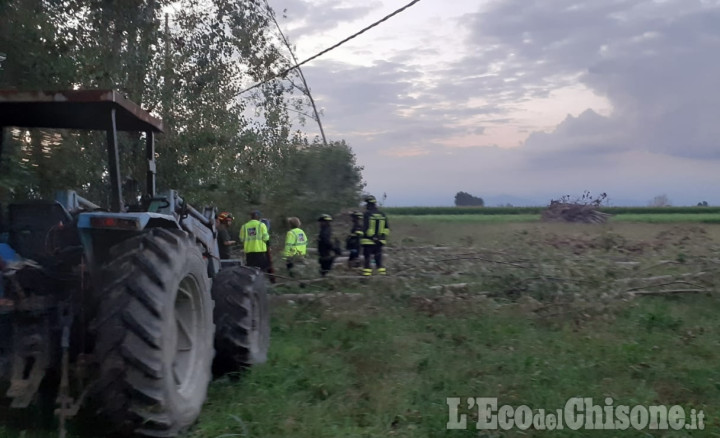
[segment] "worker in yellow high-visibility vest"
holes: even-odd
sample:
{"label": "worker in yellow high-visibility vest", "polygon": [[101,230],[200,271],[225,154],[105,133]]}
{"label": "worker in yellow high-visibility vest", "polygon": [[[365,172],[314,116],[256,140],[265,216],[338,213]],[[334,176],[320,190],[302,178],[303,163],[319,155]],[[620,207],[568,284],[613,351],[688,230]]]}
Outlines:
{"label": "worker in yellow high-visibility vest", "polygon": [[269,240],[269,233],[266,225],[260,221],[261,215],[259,211],[255,210],[250,213],[250,220],[242,226],[239,235],[239,240],[243,243],[246,260],[246,265],[259,268],[264,272],[268,269],[267,244]]}
{"label": "worker in yellow high-visibility vest", "polygon": [[283,255],[285,259],[289,276],[294,278],[293,268],[297,262],[304,258],[307,252],[307,234],[300,228],[301,224],[300,218],[294,217],[288,218],[288,223],[291,228],[286,234],[285,247]]}
{"label": "worker in yellow high-visibility vest", "polygon": [[371,195],[365,198],[366,205],[366,209],[363,220],[363,235],[360,242],[363,246],[364,258],[364,268],[362,271],[362,276],[371,276],[373,272],[371,265],[373,258],[376,266],[378,274],[382,275],[386,274],[386,269],[383,265],[382,254],[382,248],[386,243],[390,230],[386,215],[377,208],[377,201],[375,197]]}

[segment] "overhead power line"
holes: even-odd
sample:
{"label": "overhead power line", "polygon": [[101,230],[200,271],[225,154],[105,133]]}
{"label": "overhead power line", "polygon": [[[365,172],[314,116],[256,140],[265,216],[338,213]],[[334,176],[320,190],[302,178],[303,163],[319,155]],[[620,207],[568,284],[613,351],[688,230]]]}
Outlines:
{"label": "overhead power line", "polygon": [[[304,86],[303,92],[308,98],[314,113],[314,117],[318,125],[324,146],[327,146],[327,140],[319,113],[314,99],[302,70],[300,66],[297,66],[298,72]],[[268,0],[264,0],[270,17],[276,26],[284,44],[287,48],[294,63],[298,62],[292,47],[281,28],[275,16],[274,10],[269,5]]]}
{"label": "overhead power line", "polygon": [[386,21],[396,15],[411,7],[421,0],[413,0],[407,4],[368,26],[346,38],[332,46],[323,50],[320,52],[278,73],[267,79],[241,91],[238,95],[240,95],[261,86],[287,74],[291,71],[331,51],[371,29]]}

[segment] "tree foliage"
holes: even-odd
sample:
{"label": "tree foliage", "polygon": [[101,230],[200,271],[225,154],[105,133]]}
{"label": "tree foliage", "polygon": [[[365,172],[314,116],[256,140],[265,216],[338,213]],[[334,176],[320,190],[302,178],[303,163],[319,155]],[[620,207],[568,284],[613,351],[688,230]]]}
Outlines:
{"label": "tree foliage", "polygon": [[663,195],[658,195],[656,196],[650,201],[648,205],[651,207],[667,207],[672,206],[672,204],[670,200],[666,194],[661,194]]}
{"label": "tree foliage", "polygon": [[[313,218],[324,212],[337,212],[349,205],[357,205],[357,194],[361,192],[364,185],[361,178],[362,167],[358,166],[351,149],[344,141],[337,141],[324,145],[317,139],[312,143],[305,142],[293,151],[286,169],[287,174],[283,181],[284,186],[271,197],[271,204],[279,207],[285,217],[293,214]],[[355,199],[355,203],[347,204],[347,199]]]}
{"label": "tree foliage", "polygon": [[484,201],[482,198],[474,196],[466,192],[460,191],[455,196],[455,206],[480,206],[480,207],[484,206]]}
{"label": "tree foliage", "polygon": [[[12,0],[0,2],[0,51],[8,55],[0,72],[0,88],[33,89],[93,88],[116,89],[163,119],[166,132],[157,138],[158,189],[177,189],[194,204],[213,204],[235,213],[266,206],[277,215],[336,211],[346,205],[356,205],[362,188],[361,170],[350,147],[343,141],[330,142],[326,147],[293,128],[292,112],[308,103],[304,96],[294,97],[292,84],[274,80],[239,98],[241,89],[287,68],[291,62],[278,50],[278,40],[266,3],[259,0],[209,0],[205,2],[158,0]],[[106,156],[104,133],[14,129],[7,132],[3,160],[0,164],[0,202],[20,198],[48,197],[57,189],[72,188],[96,202],[106,205],[108,194]],[[143,181],[145,169],[142,134],[123,134],[118,137],[122,177]]]}

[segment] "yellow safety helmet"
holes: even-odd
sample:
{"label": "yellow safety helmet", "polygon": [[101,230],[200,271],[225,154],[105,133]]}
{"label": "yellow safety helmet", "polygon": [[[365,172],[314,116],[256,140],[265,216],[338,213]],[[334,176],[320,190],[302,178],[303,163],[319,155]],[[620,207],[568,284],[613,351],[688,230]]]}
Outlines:
{"label": "yellow safety helmet", "polygon": [[231,213],[227,212],[222,212],[217,216],[218,220],[222,223],[227,223],[231,222],[235,219],[234,218]]}

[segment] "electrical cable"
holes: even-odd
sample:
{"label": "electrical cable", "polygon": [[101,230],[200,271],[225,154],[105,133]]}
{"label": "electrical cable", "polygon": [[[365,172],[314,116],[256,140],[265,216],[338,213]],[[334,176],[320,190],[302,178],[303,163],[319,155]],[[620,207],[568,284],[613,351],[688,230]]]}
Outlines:
{"label": "electrical cable", "polygon": [[331,51],[371,29],[386,21],[396,15],[404,11],[419,2],[421,0],[413,0],[404,6],[387,15],[381,19],[364,28],[330,47],[323,50],[299,63],[284,70],[263,81],[256,84],[239,92],[236,96],[238,96],[272,81],[280,77],[284,76],[291,71]]}

